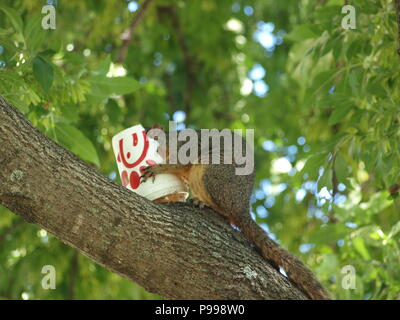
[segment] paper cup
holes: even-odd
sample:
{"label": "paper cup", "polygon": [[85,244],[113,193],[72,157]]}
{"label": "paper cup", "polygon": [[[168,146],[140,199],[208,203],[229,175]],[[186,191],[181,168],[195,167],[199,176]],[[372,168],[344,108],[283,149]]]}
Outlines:
{"label": "paper cup", "polygon": [[188,195],[188,191],[186,185],[176,176],[172,174],[159,174],[155,176],[154,183],[152,178],[147,179],[145,182],[141,182],[142,170],[148,166],[164,163],[164,159],[156,152],[159,144],[156,140],[148,137],[144,128],[140,125],[136,125],[120,132],[112,138],[112,144],[121,180],[123,185],[134,192],[150,200],[160,199],[160,202],[171,201],[184,201]]}

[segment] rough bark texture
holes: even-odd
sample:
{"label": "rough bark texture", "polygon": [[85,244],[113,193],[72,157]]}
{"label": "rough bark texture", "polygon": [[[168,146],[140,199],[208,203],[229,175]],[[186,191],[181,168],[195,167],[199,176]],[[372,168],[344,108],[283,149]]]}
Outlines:
{"label": "rough bark texture", "polygon": [[113,182],[41,133],[18,111],[0,98],[0,203],[29,222],[40,226],[101,265],[141,285],[149,291],[167,298],[180,299],[305,299],[306,297],[285,278],[269,265],[244,238],[239,231],[234,230],[213,210],[199,209],[189,204],[162,204],[154,203]]}

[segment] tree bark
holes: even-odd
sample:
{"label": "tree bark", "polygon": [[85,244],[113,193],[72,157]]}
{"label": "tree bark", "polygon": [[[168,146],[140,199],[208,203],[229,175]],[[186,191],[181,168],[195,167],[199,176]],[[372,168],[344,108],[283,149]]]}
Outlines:
{"label": "tree bark", "polygon": [[30,223],[36,224],[106,268],[139,284],[149,291],[170,299],[307,299],[304,295],[283,276],[268,264],[245,239],[239,231],[235,230],[219,215],[210,209],[200,209],[186,203],[164,204],[154,203],[113,182],[41,133],[17,110],[0,97],[0,203]]}

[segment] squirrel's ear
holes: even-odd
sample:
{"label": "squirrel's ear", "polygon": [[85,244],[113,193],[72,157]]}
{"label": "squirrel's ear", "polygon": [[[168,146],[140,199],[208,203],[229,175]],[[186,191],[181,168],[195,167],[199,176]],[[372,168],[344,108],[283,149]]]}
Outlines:
{"label": "squirrel's ear", "polygon": [[160,134],[164,134],[165,132],[161,124],[156,123],[150,128],[152,129],[146,130],[148,137],[152,138],[153,139],[158,140]]}
{"label": "squirrel's ear", "polygon": [[158,123],[154,123],[151,129],[159,129],[163,131],[164,131],[164,129],[162,125]]}
{"label": "squirrel's ear", "polygon": [[156,123],[151,126],[153,127],[144,127],[144,128],[146,132],[147,133],[153,129],[159,129],[165,132],[163,126],[161,124],[157,123]]}

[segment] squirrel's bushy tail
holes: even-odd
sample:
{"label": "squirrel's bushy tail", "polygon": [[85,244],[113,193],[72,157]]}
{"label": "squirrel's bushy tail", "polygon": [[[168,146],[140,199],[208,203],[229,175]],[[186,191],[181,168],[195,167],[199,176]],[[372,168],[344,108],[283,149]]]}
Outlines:
{"label": "squirrel's bushy tail", "polygon": [[232,222],[241,228],[241,230],[247,239],[251,242],[260,250],[263,257],[268,260],[278,269],[282,266],[290,281],[292,282],[311,299],[321,299],[325,300],[330,299],[329,295],[310,270],[306,267],[302,261],[273,241],[255,221],[253,221],[249,214],[239,214]]}

